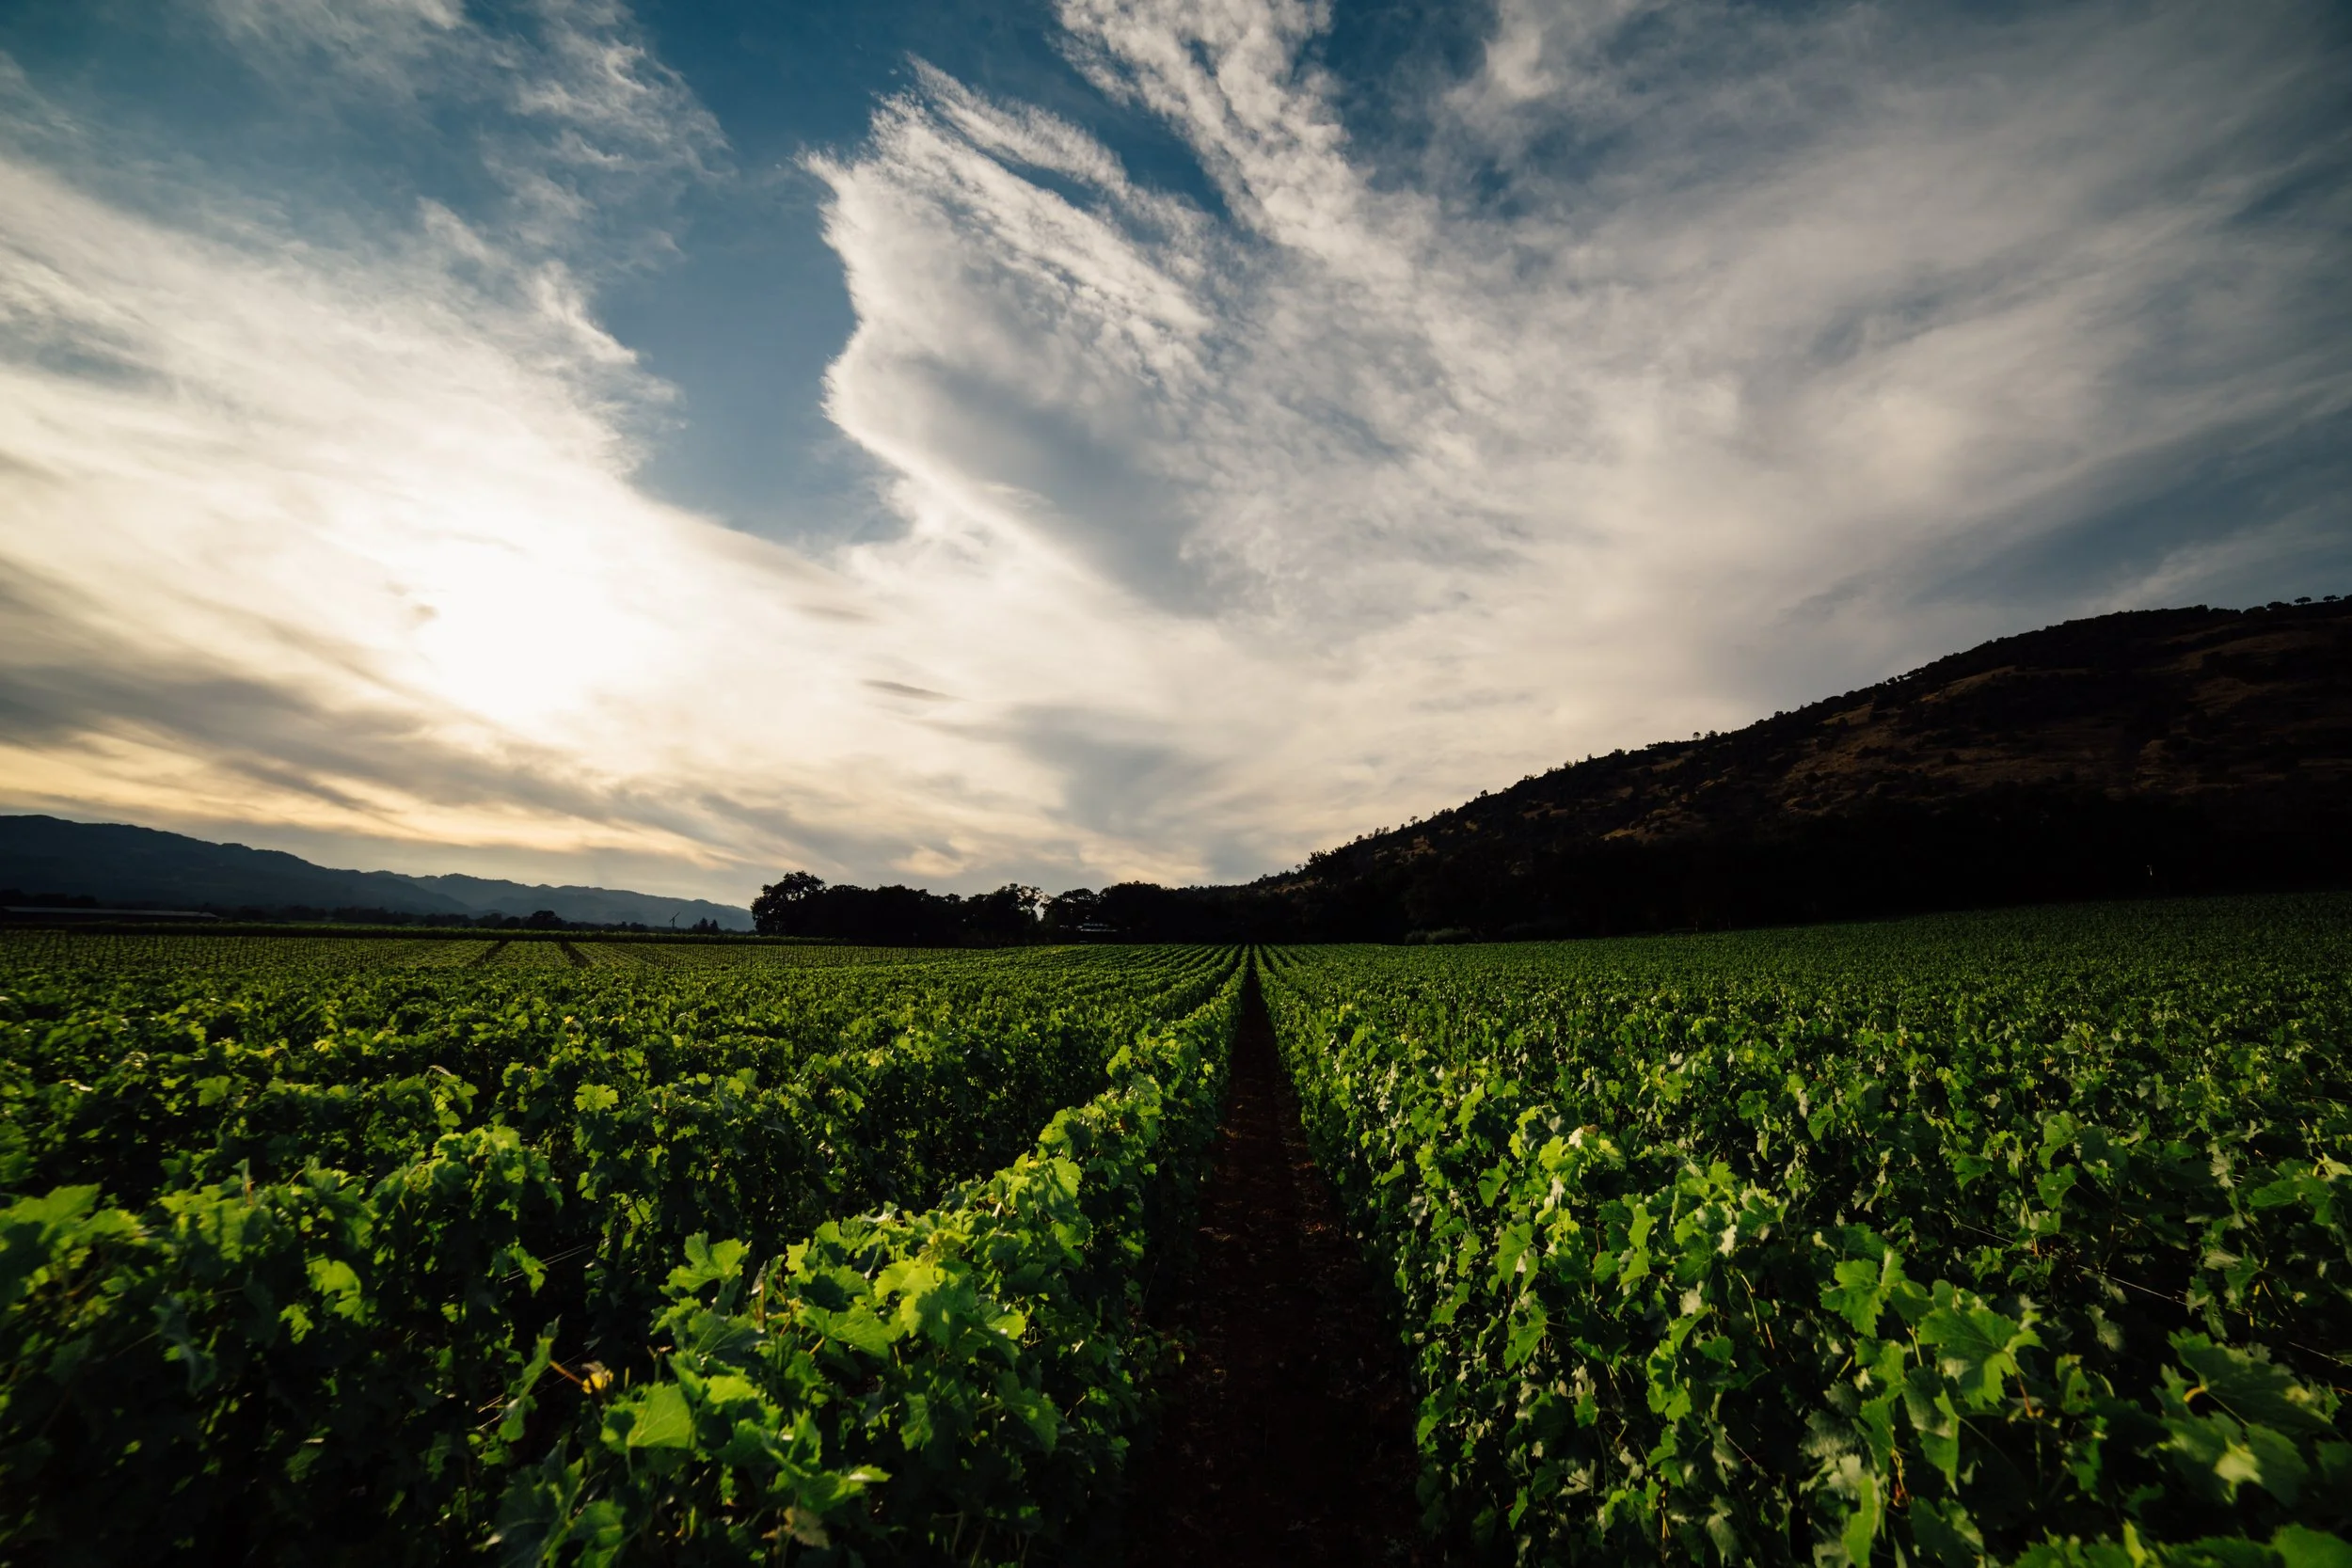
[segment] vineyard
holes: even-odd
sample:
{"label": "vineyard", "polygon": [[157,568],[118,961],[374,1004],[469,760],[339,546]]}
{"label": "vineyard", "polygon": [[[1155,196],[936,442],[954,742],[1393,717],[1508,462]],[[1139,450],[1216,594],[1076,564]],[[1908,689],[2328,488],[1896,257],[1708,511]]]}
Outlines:
{"label": "vineyard", "polygon": [[1242,971],[1232,951],[1159,949],[930,956],[774,948],[696,948],[583,964],[563,944],[373,941],[19,936],[0,944],[0,1170],[18,1199],[0,1215],[0,1550],[9,1561],[435,1562],[489,1548],[503,1560],[904,1561],[1053,1550],[1084,1523],[1144,1412],[1140,1378],[1161,1351],[1136,1310],[1214,1125]]}
{"label": "vineyard", "polygon": [[1639,1561],[2330,1565],[2351,1562],[2352,1450],[2339,1408],[2352,1356],[2352,923],[2341,899],[1959,916],[1883,927],[1518,948],[1295,950],[1274,956],[1265,990],[1315,1150],[1393,1285],[1423,1399],[1420,1432],[1431,1513],[1497,1556],[1531,1563]]}
{"label": "vineyard", "polygon": [[1116,1563],[1129,1478],[1147,1465],[1183,1345],[1162,1307],[1184,1286],[1198,1185],[1236,1146],[1216,1136],[1237,1038],[1284,1097],[1380,1287],[1364,1294],[1411,1387],[1428,1548],[1483,1563],[1713,1562],[2352,1568],[2352,1449],[2340,1402],[2352,1377],[2352,899],[2318,897],[2063,909],[1746,934],[1506,946],[917,950],[552,939],[0,932],[0,1562]]}

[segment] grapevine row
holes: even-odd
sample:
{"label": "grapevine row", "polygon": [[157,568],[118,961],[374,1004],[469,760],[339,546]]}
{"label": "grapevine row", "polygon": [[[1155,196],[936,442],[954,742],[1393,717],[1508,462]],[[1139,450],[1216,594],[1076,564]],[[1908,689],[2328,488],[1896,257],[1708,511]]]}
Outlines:
{"label": "grapevine row", "polygon": [[1168,1020],[1196,1018],[1214,1034],[1232,1006],[1232,957],[1195,949],[971,957],[793,972],[614,975],[581,969],[532,976],[386,966],[22,967],[0,1000],[0,1150],[16,1200],[0,1214],[0,1533],[15,1556],[100,1561],[226,1551],[250,1560],[434,1561],[493,1532],[516,1465],[545,1465],[550,1366],[574,1387],[632,1400],[675,1374],[667,1281],[692,1237],[732,1234],[715,1255],[775,1258],[831,1221],[883,1227],[1020,1155],[1057,1111],[1128,1090]]}
{"label": "grapevine row", "polygon": [[1434,1512],[1498,1555],[1525,1560],[2319,1565],[2344,1562],[2352,1458],[2338,1403],[2352,1338],[2352,1008],[2342,899],[2169,911],[2060,911],[1734,938],[1476,950],[1298,949],[1274,958],[1266,992],[1315,1148],[1394,1282],[1425,1396],[1420,1430]]}

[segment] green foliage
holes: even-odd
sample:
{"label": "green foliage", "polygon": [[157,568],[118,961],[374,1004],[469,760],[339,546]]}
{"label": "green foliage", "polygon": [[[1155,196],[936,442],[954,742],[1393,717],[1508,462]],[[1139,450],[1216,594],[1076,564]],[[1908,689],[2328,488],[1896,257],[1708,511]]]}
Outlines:
{"label": "green foliage", "polygon": [[[423,967],[408,944],[192,940],[186,965],[137,939],[82,938],[0,949],[0,1560],[437,1561],[492,1540],[508,1560],[608,1559],[625,1546],[766,1557],[780,1540],[813,1544],[846,1507],[876,1542],[922,1536],[898,1497],[952,1497],[979,1539],[1039,1538],[1082,1515],[1136,1414],[1135,1305],[1165,1204],[1180,1200],[1213,1112],[1239,979],[1230,952],[1158,949],[675,969]],[[881,1280],[850,1329],[909,1375],[834,1386],[821,1332],[761,1373],[804,1261]],[[920,1463],[1012,1418],[1048,1455],[976,1490]],[[871,1422],[945,1435],[890,1449],[904,1485],[851,1452]],[[765,1544],[727,1523],[746,1508],[767,1519]],[[718,1327],[748,1308],[746,1340]]]}
{"label": "green foliage", "polygon": [[2352,1337],[2352,1070],[2343,905],[2324,900],[1955,918],[1876,927],[1551,947],[1287,951],[1269,964],[1267,996],[1317,1150],[1394,1282],[1424,1396],[1420,1429],[1432,1513],[1518,1561],[2294,1563],[2341,1560],[2352,1462],[2336,1399]]}
{"label": "green foliage", "polygon": [[837,1220],[762,1266],[741,1243],[690,1240],[657,1332],[673,1346],[655,1380],[582,1405],[554,1450],[515,1482],[501,1516],[500,1544],[512,1561],[604,1563],[623,1555],[697,1562],[754,1562],[788,1539],[806,1563],[1087,1560],[1086,1544],[1147,1408],[1143,1382],[1160,1349],[1140,1317],[1148,1269],[1184,1205],[1216,1123],[1241,976],[1237,972],[1202,1009],[1118,1053],[1104,1093],[1054,1117],[1031,1152],[923,1214]]}
{"label": "green foliage", "polygon": [[[90,1187],[20,1200],[0,1215],[0,1271],[18,1285],[18,1299],[1,1320],[0,1494],[10,1499],[6,1539],[52,1561],[122,1562],[226,1543],[290,1560],[324,1559],[356,1516],[431,1519],[459,1505],[479,1448],[471,1439],[477,1406],[497,1399],[520,1364],[516,1315],[526,1313],[538,1267],[520,1239],[531,1221],[561,1201],[548,1165],[510,1128],[450,1133],[426,1156],[373,1185],[318,1167],[281,1184],[218,1183],[164,1193],[146,1216],[100,1207]],[[433,1560],[430,1538],[378,1541],[374,1560]]]}

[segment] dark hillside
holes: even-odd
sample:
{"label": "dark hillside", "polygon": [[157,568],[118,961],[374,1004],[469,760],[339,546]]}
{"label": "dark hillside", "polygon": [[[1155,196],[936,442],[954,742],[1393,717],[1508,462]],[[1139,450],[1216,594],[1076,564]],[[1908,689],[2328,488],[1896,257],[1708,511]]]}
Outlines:
{"label": "dark hillside", "polygon": [[105,904],[191,909],[362,908],[411,914],[462,916],[467,906],[393,874],[322,867],[287,853],[212,842],[129,825],[80,823],[41,816],[0,816],[0,889],[17,890],[18,896],[77,895]]}
{"label": "dark hillside", "polygon": [[2200,609],[2118,613],[1999,640],[1883,683],[1718,736],[1655,745],[1564,767],[1415,824],[1315,855],[1302,870],[1222,893],[1235,914],[1267,935],[1393,939],[1412,933],[1578,934],[1864,916],[1985,904],[2338,884],[2352,881],[2352,603],[2330,602],[2243,611]]}
{"label": "dark hillside", "polygon": [[707,919],[728,930],[749,927],[748,912],[739,907],[594,887],[532,885],[458,875],[412,877],[387,871],[358,871],[321,866],[288,853],[217,843],[132,825],[73,822],[42,816],[0,816],[0,905],[48,904],[68,897],[104,906],[154,908],[318,917],[330,911],[453,921],[500,914],[521,918],[542,910],[580,924],[685,924]]}

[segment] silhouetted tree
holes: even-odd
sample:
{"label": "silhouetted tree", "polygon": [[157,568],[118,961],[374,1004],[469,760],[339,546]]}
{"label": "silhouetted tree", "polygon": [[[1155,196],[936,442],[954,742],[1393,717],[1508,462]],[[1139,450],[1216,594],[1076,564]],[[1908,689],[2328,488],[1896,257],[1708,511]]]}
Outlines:
{"label": "silhouetted tree", "polygon": [[764,889],[751,906],[755,929],[762,934],[785,935],[814,934],[798,929],[812,899],[826,888],[823,879],[806,871],[793,870]]}
{"label": "silhouetted tree", "polygon": [[952,945],[970,942],[991,944],[1032,940],[1038,933],[1037,910],[1042,895],[1034,888],[1013,883],[969,898],[894,884],[870,889],[849,884],[830,885],[812,874],[796,870],[766,888],[751,906],[755,927],[762,933],[834,940],[879,945]]}
{"label": "silhouetted tree", "polygon": [[1038,888],[1009,882],[994,891],[961,900],[961,917],[964,929],[973,936],[989,941],[1021,941],[1035,934],[1039,926],[1037,912],[1042,895]]}
{"label": "silhouetted tree", "polygon": [[1045,901],[1041,915],[1041,923],[1046,932],[1058,937],[1066,937],[1076,933],[1079,927],[1098,919],[1099,896],[1092,889],[1077,888],[1065,891]]}

